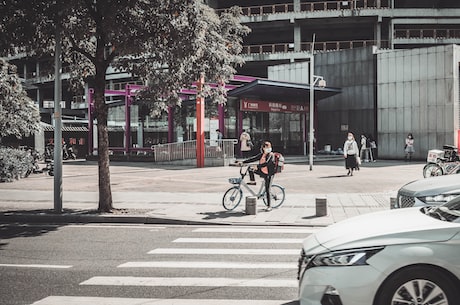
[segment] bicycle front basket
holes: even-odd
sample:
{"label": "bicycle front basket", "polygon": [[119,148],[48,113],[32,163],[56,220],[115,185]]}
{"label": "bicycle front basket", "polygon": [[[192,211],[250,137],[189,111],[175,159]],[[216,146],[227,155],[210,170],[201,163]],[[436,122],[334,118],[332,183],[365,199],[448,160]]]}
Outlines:
{"label": "bicycle front basket", "polygon": [[229,183],[234,184],[240,184],[241,180],[241,178],[229,178],[228,181],[229,179]]}

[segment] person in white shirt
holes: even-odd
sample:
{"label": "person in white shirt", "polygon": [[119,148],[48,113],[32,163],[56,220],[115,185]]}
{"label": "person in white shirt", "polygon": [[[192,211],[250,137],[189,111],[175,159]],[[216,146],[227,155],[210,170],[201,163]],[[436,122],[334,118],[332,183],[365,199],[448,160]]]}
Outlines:
{"label": "person in white shirt", "polygon": [[359,149],[356,141],[355,140],[353,133],[349,132],[343,148],[345,161],[345,166],[348,171],[347,175],[352,176],[353,176],[353,171],[358,168],[357,159],[358,154],[359,156]]}

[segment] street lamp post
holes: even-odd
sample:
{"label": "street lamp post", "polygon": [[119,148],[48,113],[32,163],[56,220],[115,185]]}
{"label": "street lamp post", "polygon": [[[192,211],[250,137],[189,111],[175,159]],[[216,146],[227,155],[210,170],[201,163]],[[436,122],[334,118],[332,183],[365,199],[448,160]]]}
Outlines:
{"label": "street lamp post", "polygon": [[62,65],[61,58],[61,37],[60,28],[57,26],[56,33],[55,60],[55,73],[54,96],[54,167],[54,209],[55,213],[62,213],[62,115],[61,102],[62,98],[61,69]]}
{"label": "street lamp post", "polygon": [[311,172],[313,165],[313,157],[314,149],[313,151],[314,139],[314,131],[315,133],[314,126],[314,89],[317,82],[318,82],[319,87],[325,87],[326,83],[323,77],[314,75],[314,60],[313,47],[312,52],[310,58],[310,86],[309,109],[309,168]]}

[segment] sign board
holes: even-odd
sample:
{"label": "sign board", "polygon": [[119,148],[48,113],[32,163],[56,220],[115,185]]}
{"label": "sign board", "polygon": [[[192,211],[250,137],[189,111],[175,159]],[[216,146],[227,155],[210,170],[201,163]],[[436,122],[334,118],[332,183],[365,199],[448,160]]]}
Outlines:
{"label": "sign board", "polygon": [[242,99],[240,105],[240,110],[243,111],[271,112],[295,113],[303,113],[308,112],[309,108],[307,104],[294,104],[285,102],[265,101],[245,99]]}

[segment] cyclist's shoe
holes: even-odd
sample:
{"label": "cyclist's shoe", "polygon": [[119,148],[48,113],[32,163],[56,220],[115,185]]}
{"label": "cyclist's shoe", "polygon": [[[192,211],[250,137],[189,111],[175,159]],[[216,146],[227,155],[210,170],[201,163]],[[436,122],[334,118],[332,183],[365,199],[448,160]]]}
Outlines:
{"label": "cyclist's shoe", "polygon": [[256,182],[254,181],[250,181],[246,183],[249,185],[256,185]]}
{"label": "cyclist's shoe", "polygon": [[272,208],[270,207],[268,207],[265,209],[267,212],[272,210]]}

